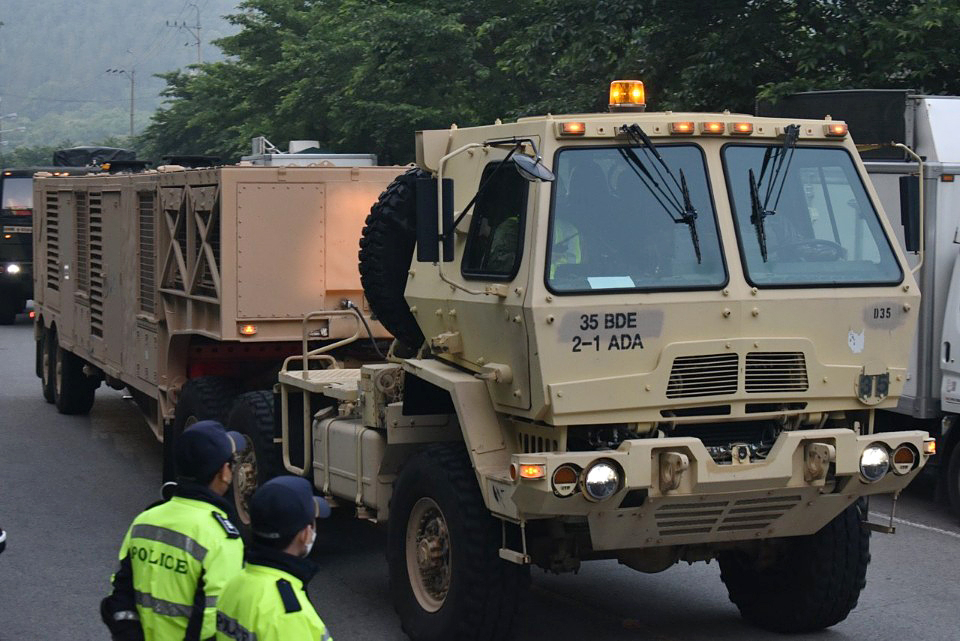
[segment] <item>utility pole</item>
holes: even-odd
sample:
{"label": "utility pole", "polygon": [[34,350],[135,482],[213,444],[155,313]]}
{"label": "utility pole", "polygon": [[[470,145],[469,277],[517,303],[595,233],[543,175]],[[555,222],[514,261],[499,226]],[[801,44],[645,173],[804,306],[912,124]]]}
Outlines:
{"label": "utility pole", "polygon": [[[201,47],[202,43],[201,34],[200,7],[196,4],[192,2],[189,6],[196,10],[196,24],[191,26],[186,23],[186,21],[176,22],[167,21],[166,26],[186,31],[194,38],[197,51],[197,64],[202,66],[202,52]],[[188,45],[191,43],[185,43]]]}
{"label": "utility pole", "polygon": [[134,136],[135,91],[135,70],[131,65],[130,69],[114,68],[108,69],[104,72],[119,75],[126,75],[130,82],[130,104],[129,127],[131,142]]}

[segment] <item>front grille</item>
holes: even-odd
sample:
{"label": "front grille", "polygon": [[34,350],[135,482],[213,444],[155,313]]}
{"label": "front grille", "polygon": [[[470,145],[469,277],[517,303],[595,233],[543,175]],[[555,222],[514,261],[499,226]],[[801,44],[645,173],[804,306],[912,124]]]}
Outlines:
{"label": "front grille", "polygon": [[746,393],[795,392],[802,392],[808,390],[808,379],[803,352],[751,352],[746,355],[745,382]]}
{"label": "front grille", "polygon": [[654,514],[659,536],[671,536],[712,533],[761,531],[769,527],[801,502],[802,496],[767,497],[729,501],[722,501],[670,504],[659,507]]}
{"label": "front grille", "polygon": [[738,388],[738,355],[730,353],[679,357],[675,359],[671,371],[666,394],[667,398],[680,398],[723,395],[735,393]]}

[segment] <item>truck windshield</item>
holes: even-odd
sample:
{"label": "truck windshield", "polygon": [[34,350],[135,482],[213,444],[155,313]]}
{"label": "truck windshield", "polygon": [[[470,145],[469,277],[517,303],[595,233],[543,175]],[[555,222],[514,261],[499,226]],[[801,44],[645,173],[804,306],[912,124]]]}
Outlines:
{"label": "truck windshield", "polygon": [[850,155],[845,149],[797,147],[783,178],[782,189],[774,211],[768,212],[764,222],[767,255],[764,259],[751,216],[752,212],[750,170],[760,177],[765,154],[772,147],[757,145],[727,145],[723,151],[723,160],[747,277],[752,285],[785,286],[810,285],[819,286],[899,283],[902,278],[902,272]]}
{"label": "truck windshield", "polygon": [[657,149],[674,174],[685,176],[691,203],[696,212],[696,237],[692,236],[689,224],[677,220],[670,207],[670,198],[682,198],[669,176],[658,174],[655,161],[639,147],[629,147],[643,166],[640,170],[623,147],[567,148],[557,152],[554,168],[557,178],[554,184],[548,248],[546,282],[551,291],[562,293],[620,290],[708,289],[723,287],[727,278],[719,243],[715,213],[701,148],[694,145],[659,145]]}
{"label": "truck windshield", "polygon": [[0,208],[7,209],[31,209],[33,200],[32,179],[29,177],[17,178],[8,177],[3,179],[0,185]]}

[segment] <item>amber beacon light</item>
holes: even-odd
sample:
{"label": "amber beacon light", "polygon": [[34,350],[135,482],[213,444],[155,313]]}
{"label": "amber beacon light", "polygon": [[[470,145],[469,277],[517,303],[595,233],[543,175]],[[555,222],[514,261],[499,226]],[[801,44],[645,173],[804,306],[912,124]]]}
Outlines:
{"label": "amber beacon light", "polygon": [[609,107],[610,111],[643,111],[645,108],[645,92],[643,82],[638,80],[615,80],[610,84],[609,103]]}

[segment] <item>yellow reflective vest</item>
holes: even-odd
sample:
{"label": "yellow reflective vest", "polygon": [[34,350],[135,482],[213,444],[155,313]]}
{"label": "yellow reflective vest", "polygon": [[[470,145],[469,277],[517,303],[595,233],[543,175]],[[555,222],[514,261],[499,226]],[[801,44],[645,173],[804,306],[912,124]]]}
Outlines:
{"label": "yellow reflective vest", "polygon": [[307,596],[304,585],[312,574],[312,564],[277,551],[254,549],[248,554],[246,568],[228,583],[217,603],[217,641],[333,641],[331,636]]}
{"label": "yellow reflective vest", "polygon": [[223,501],[211,492],[209,501],[201,491],[192,493],[198,498],[189,498],[179,495],[140,514],[131,525],[123,541],[120,551],[121,566],[128,562],[132,572],[133,594],[145,641],[190,640],[205,640],[215,636],[217,600],[227,582],[241,571],[243,563],[243,543],[235,526],[230,522],[226,511],[214,503]]}

